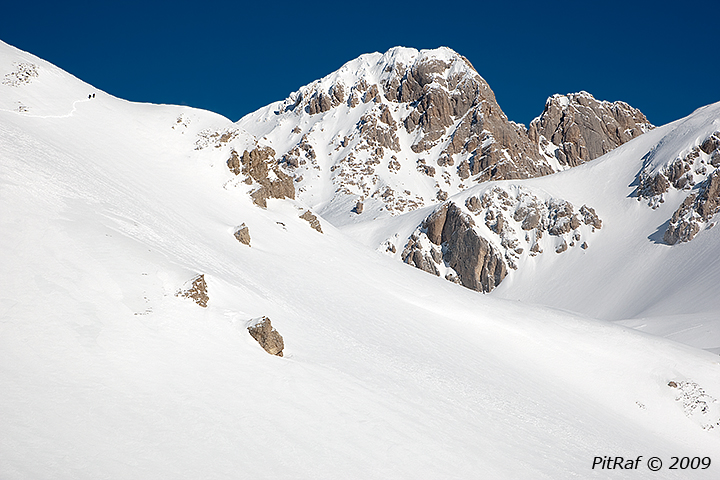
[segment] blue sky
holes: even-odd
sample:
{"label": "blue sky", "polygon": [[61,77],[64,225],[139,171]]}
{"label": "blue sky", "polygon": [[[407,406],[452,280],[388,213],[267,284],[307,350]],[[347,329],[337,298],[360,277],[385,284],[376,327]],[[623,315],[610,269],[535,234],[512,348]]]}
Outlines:
{"label": "blue sky", "polygon": [[214,111],[235,120],[333,71],[362,53],[385,50],[398,45],[419,48],[450,47],[469,59],[495,92],[500,106],[513,121],[527,123],[541,112],[548,95],[586,90],[601,100],[623,100],[642,110],[653,124],[660,125],[691,113],[696,108],[720,100],[720,3],[716,0],[672,2],[567,2],[471,2],[425,1],[389,3],[376,1],[330,2],[303,2],[261,1],[249,3],[226,1],[185,2],[112,1],[97,5],[71,0],[63,2],[13,2],[5,6],[0,17],[0,39],[48,60],[102,90],[127,100],[188,105]]}

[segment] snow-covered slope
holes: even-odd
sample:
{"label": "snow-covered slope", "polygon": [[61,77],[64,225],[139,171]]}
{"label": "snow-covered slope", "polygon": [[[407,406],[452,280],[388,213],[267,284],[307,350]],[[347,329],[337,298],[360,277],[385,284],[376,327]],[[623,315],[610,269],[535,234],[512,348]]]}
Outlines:
{"label": "snow-covered slope", "polygon": [[[225,162],[255,145],[254,138],[221,116],[189,108],[129,103],[105,94],[36,58],[0,43],[0,78],[12,73],[20,62],[36,65],[38,75],[28,83],[0,86],[0,336],[0,479],[195,478],[579,478],[606,473],[590,470],[596,455],[709,457],[720,451],[720,365],[716,355],[609,323],[479,294],[404,265],[351,238],[321,218],[322,234],[300,217],[307,208],[300,200],[267,198],[264,209],[249,194],[283,179],[251,171],[234,176]],[[269,355],[249,336],[246,327],[260,316],[268,316],[285,340],[284,358]],[[206,308],[175,294],[203,273],[209,298]],[[612,470],[612,478],[660,478],[642,464],[636,472]],[[250,246],[240,243],[233,234],[242,223],[249,229]],[[694,478],[715,478],[718,466],[692,472]],[[580,192],[559,179],[557,185],[573,201]],[[686,472],[663,469],[662,478],[686,478]],[[603,211],[602,194],[596,190],[589,201]],[[633,201],[623,208],[661,211]],[[600,235],[587,254],[604,249]],[[609,170],[612,157],[590,168]],[[702,245],[702,234],[687,246]]]}
{"label": "snow-covered slope", "polygon": [[[700,109],[688,117],[652,131],[620,147],[599,159],[575,169],[543,179],[529,180],[527,185],[545,189],[574,202],[591,204],[603,220],[602,230],[589,242],[590,248],[556,258],[537,258],[526,268],[520,268],[496,290],[499,296],[560,307],[595,317],[617,320],[640,319],[627,323],[720,353],[720,301],[715,288],[720,279],[717,256],[720,246],[720,232],[712,228],[717,208],[710,212],[710,202],[705,203],[705,222],[700,218],[695,238],[689,243],[668,245],[666,233],[676,211],[689,196],[707,191],[715,168],[710,161],[713,151],[706,142],[720,127],[720,104],[714,104]],[[643,180],[693,153],[692,170],[686,169],[680,173],[689,172],[689,180],[679,189],[669,186],[669,190],[649,199],[641,194]],[[675,326],[670,329],[671,318],[676,320]],[[699,150],[702,144],[709,152]],[[711,202],[718,200],[711,194]]]}
{"label": "snow-covered slope", "polygon": [[616,321],[720,353],[720,299],[714,290],[720,279],[717,256],[720,245],[720,232],[714,228],[719,206],[717,160],[720,156],[720,103],[704,107],[687,117],[642,135],[598,159],[570,170],[539,178],[485,183],[451,197],[446,204],[461,211],[485,246],[464,261],[477,264],[468,282],[451,266],[454,250],[468,251],[468,242],[449,241],[458,228],[445,229],[443,238],[431,241],[432,221],[447,205],[426,209],[413,216],[396,218],[374,226],[372,222],[345,227],[344,231],[387,254],[425,270],[501,297],[565,309],[593,317]]}

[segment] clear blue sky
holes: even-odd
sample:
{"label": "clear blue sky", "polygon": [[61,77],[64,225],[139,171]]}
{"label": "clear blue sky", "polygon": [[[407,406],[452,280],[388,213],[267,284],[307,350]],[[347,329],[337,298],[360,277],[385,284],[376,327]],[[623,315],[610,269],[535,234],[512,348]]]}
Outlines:
{"label": "clear blue sky", "polygon": [[383,51],[398,45],[420,48],[447,46],[467,57],[495,91],[499,103],[510,119],[526,124],[541,112],[546,98],[552,94],[585,90],[602,100],[623,100],[641,109],[657,126],[687,115],[697,108],[720,100],[720,4],[717,0],[669,2],[568,1],[550,2],[456,2],[444,1],[386,2],[371,1],[333,2],[223,1],[167,2],[135,1],[92,3],[72,1],[6,2],[0,16],[0,39],[50,61],[100,89],[127,100],[188,105],[218,112],[234,120],[273,101],[283,99],[292,91],[331,72],[364,52]]}

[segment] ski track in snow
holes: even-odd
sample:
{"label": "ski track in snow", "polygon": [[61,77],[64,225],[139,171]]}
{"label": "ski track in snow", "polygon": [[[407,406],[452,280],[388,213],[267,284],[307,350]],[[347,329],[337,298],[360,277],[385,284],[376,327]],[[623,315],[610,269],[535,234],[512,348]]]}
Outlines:
{"label": "ski track in snow", "polygon": [[36,115],[30,114],[16,110],[0,109],[0,111],[13,113],[27,118],[40,118],[44,119],[53,118],[67,118],[72,116],[76,112],[78,103],[90,102],[94,99],[83,99],[81,100],[77,100],[73,102],[71,111],[67,114],[63,115]]}

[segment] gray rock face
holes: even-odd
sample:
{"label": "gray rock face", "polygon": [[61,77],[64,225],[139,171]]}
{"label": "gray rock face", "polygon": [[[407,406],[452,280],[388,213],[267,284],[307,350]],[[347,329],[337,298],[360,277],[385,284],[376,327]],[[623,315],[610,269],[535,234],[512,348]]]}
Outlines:
{"label": "gray rock face", "polygon": [[667,179],[666,176],[661,173],[658,173],[646,179],[640,186],[638,190],[641,197],[651,197],[660,195],[667,192],[671,184]]}
{"label": "gray rock face", "polygon": [[[720,150],[720,130],[699,141],[697,145],[688,152],[668,162],[660,168],[650,161],[638,175],[639,179],[636,193],[638,200],[646,199],[650,207],[654,209],[664,202],[665,193],[672,189],[689,192],[673,214],[663,237],[664,241],[671,245],[692,240],[701,230],[707,226],[714,215],[720,211]],[[652,160],[653,151],[646,156],[647,160]]]}
{"label": "gray rock face", "polygon": [[600,229],[602,226],[602,221],[597,215],[594,208],[584,205],[580,208],[580,212],[583,217],[583,222],[586,224],[591,225],[595,228]]}
{"label": "gray rock face", "polygon": [[248,327],[248,331],[253,338],[260,344],[265,351],[273,355],[283,357],[284,342],[283,337],[272,327],[271,320],[267,317],[263,317],[249,326]]}
{"label": "gray rock face", "polygon": [[[409,239],[402,254],[403,261],[420,269],[459,283],[474,290],[489,292],[500,284],[511,269],[518,269],[522,259],[543,254],[544,248],[551,249],[560,254],[578,245],[583,239],[602,227],[602,222],[593,208],[583,205],[577,210],[569,201],[544,195],[539,197],[529,189],[521,186],[514,185],[509,187],[495,186],[476,196],[469,196],[463,204],[471,214],[466,214],[459,205],[452,202],[442,205],[426,218]],[[587,243],[583,242],[583,249],[587,248]]]}
{"label": "gray rock face", "polygon": [[654,128],[640,111],[623,102],[598,101],[586,91],[567,95],[555,95],[549,98],[541,115],[531,122],[528,131],[529,138],[541,146],[545,142],[551,142],[556,147],[555,155],[561,165],[575,166],[594,159],[647,131]]}
{"label": "gray rock face", "polygon": [[696,210],[704,222],[709,221],[720,209],[720,172],[716,171],[710,175],[701,189],[698,197]]}
{"label": "gray rock face", "polygon": [[477,182],[495,179],[527,178],[553,173],[522,127],[509,121],[497,103],[494,94],[487,83],[475,70],[464,57],[457,56],[470,67],[465,74],[449,74],[452,64],[436,60],[419,61],[406,69],[398,69],[396,75],[386,80],[383,86],[388,99],[394,102],[410,104],[413,108],[402,121],[407,133],[416,133],[417,139],[411,148],[416,153],[421,153],[441,144],[446,145],[439,156],[438,165],[453,165],[457,161],[457,173],[462,179],[478,175]]}
{"label": "gray rock face", "polygon": [[456,271],[462,285],[477,291],[490,292],[503,280],[507,273],[507,269],[502,257],[489,242],[477,234],[472,227],[474,223],[472,219],[464,215],[456,205],[452,204],[446,209],[440,241],[446,246],[443,259]]}
{"label": "gray rock face", "polygon": [[439,263],[441,259],[436,252],[436,250],[432,250],[430,255],[423,253],[422,247],[417,236],[412,236],[408,241],[402,256],[404,262],[417,268],[437,276],[441,275],[440,274],[435,263]]}
{"label": "gray rock face", "polygon": [[503,280],[507,273],[507,269],[502,257],[488,241],[478,235],[473,228],[475,222],[452,203],[444,205],[428,217],[423,224],[428,240],[442,249],[431,249],[430,255],[423,254],[418,237],[411,237],[403,253],[403,260],[409,264],[439,276],[439,271],[435,265],[443,262],[457,274],[450,277],[456,279],[464,286],[477,291],[490,292]]}
{"label": "gray rock face", "polygon": [[[658,171],[653,170],[652,164],[645,168],[639,174],[639,183],[636,193],[639,198],[653,199],[668,191],[671,187],[678,190],[689,189],[707,180],[720,164],[720,131],[711,134],[703,140],[686,154],[674,159]],[[651,206],[657,202],[650,202]],[[646,172],[646,168],[651,169]]]}

